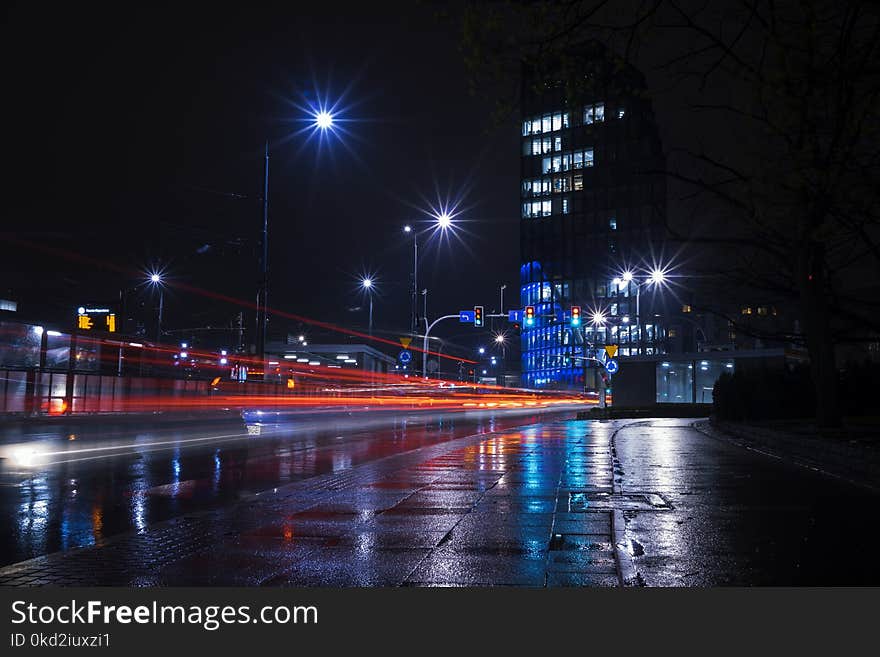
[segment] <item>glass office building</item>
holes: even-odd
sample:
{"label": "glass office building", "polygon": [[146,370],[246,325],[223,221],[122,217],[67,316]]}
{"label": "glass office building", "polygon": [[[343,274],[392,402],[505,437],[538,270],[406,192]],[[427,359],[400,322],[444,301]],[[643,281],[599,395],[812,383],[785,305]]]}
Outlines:
{"label": "glass office building", "polygon": [[[568,70],[567,74],[527,68],[523,74],[521,138],[521,305],[535,307],[535,326],[522,326],[522,384],[531,388],[596,388],[595,364],[584,357],[605,344],[619,345],[619,356],[665,354],[667,333],[660,318],[662,297],[640,284],[660,253],[660,242],[664,233],[666,204],[665,162],[650,100],[640,73],[613,60],[601,46],[592,42],[571,53],[559,70]],[[570,306],[581,306],[583,315],[581,327],[570,327]],[[621,280],[624,270],[636,273],[632,281]],[[576,84],[572,84],[572,62],[576,63]]]}

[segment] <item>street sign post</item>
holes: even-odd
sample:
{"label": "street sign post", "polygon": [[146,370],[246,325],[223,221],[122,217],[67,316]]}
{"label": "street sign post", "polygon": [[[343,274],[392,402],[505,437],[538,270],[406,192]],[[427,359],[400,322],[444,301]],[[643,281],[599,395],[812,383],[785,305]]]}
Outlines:
{"label": "street sign post", "polygon": [[522,318],[522,310],[508,310],[508,322],[521,322]]}
{"label": "street sign post", "polygon": [[618,351],[618,345],[606,345],[604,349],[608,357],[609,358],[614,359]]}
{"label": "street sign post", "polygon": [[398,355],[398,360],[403,364],[408,364],[412,359],[412,353],[407,350],[402,350]]}
{"label": "street sign post", "polygon": [[459,312],[459,319],[460,323],[474,323],[475,319],[475,312],[472,310],[463,310]]}
{"label": "street sign post", "polygon": [[618,361],[614,359],[609,359],[605,364],[606,369],[609,374],[614,374],[618,372],[619,368]]}

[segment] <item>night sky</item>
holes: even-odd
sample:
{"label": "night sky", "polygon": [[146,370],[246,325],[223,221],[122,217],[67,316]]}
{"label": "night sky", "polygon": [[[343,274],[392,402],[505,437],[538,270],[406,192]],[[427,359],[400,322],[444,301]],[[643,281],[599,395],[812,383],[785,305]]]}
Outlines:
{"label": "night sky", "polygon": [[[356,279],[365,270],[376,274],[375,322],[379,328],[404,329],[409,322],[412,245],[402,232],[403,224],[425,219],[431,202],[460,199],[460,241],[431,242],[422,261],[420,287],[427,287],[430,317],[479,304],[497,308],[500,284],[507,284],[506,301],[515,302],[519,259],[518,126],[492,124],[488,102],[469,96],[455,22],[436,19],[434,7],[404,3],[365,3],[348,7],[286,2],[283,9],[220,8],[217,4],[152,7],[61,5],[51,8],[24,2],[7,11],[3,27],[5,188],[3,233],[130,268],[131,276],[19,247],[5,247],[2,294],[18,301],[21,314],[51,321],[81,303],[116,299],[121,287],[139,284],[138,270],[163,263],[170,279],[252,302],[257,291],[263,144],[268,137],[272,152],[270,180],[270,307],[348,326],[366,324],[366,310]],[[226,324],[240,309],[172,287],[166,298],[167,327]],[[309,131],[296,134],[310,118],[303,110],[317,95],[339,103],[345,135],[320,143]],[[447,337],[465,329],[450,322]]]}

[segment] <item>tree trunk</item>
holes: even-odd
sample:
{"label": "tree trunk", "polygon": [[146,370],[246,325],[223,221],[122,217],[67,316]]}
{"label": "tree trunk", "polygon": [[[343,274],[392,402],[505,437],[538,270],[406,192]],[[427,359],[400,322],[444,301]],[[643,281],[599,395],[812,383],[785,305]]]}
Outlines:
{"label": "tree trunk", "polygon": [[838,381],[839,377],[836,365],[835,347],[830,324],[830,313],[826,296],[827,285],[824,258],[824,245],[813,242],[807,246],[800,270],[802,278],[801,287],[801,307],[803,312],[811,374],[815,395],[817,425],[821,428],[832,428],[841,426],[841,413]]}

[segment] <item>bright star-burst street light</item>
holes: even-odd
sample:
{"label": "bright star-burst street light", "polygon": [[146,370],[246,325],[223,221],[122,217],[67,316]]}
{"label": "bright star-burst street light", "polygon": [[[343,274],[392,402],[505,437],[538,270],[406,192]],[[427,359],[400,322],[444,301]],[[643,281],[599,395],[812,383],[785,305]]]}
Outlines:
{"label": "bright star-burst street light", "polygon": [[656,285],[662,284],[665,280],[665,272],[660,269],[655,268],[651,271],[650,276],[650,282]]}
{"label": "bright star-burst street light", "polygon": [[371,277],[368,276],[361,279],[361,286],[363,290],[367,292],[369,299],[369,328],[368,333],[370,337],[372,336],[373,324],[373,290],[374,282]]}
{"label": "bright star-burst street light", "polygon": [[495,337],[495,342],[498,344],[502,344],[506,341],[503,335],[500,334]]}
{"label": "bright star-burst street light", "polygon": [[161,331],[163,311],[164,301],[164,282],[160,272],[154,271],[149,274],[148,280],[154,287],[158,287],[160,293],[157,324],[157,336],[156,341],[161,342]]}
{"label": "bright star-burst street light", "polygon": [[315,125],[322,130],[326,130],[332,127],[333,123],[333,115],[326,111],[319,111],[315,116]]}
{"label": "bright star-burst street light", "polygon": [[451,217],[448,213],[444,212],[437,216],[437,222],[439,227],[444,230],[450,227],[452,222]]}

